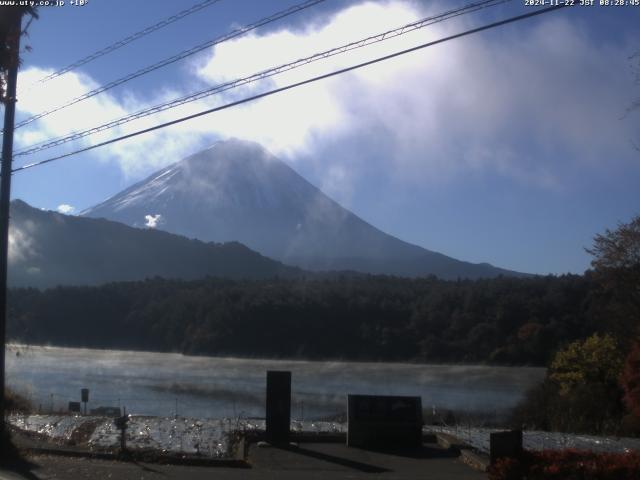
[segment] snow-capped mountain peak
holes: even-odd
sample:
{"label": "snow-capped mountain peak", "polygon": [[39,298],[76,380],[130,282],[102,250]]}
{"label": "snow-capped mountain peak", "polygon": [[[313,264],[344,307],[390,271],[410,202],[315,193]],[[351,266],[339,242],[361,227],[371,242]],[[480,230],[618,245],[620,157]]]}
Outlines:
{"label": "snow-capped mountain peak", "polygon": [[476,265],[459,261],[402,241],[375,228],[338,204],[257,143],[233,139],[218,142],[211,147],[163,169],[105,201],[81,213],[86,216],[107,218],[140,228],[156,228],[206,241],[238,241],[267,256],[308,269],[351,269],[369,272],[408,275],[435,274],[445,278],[492,276],[512,273],[486,265]]}

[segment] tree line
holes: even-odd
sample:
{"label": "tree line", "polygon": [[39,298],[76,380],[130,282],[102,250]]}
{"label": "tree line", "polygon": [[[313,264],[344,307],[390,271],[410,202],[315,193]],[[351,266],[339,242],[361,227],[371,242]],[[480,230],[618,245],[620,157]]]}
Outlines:
{"label": "tree line", "polygon": [[411,279],[368,275],[338,275],[295,279],[235,280],[212,278],[195,281],[183,281],[155,278],[144,281],[113,283],[95,287],[59,287],[42,291],[34,289],[14,289],[10,291],[8,334],[11,341],[78,347],[149,350],[200,355],[381,361],[442,362],[532,365],[546,365],[555,351],[574,340],[613,328],[611,323],[603,321],[602,312],[607,303],[606,293],[599,289],[591,274],[577,275],[449,281],[434,278]]}

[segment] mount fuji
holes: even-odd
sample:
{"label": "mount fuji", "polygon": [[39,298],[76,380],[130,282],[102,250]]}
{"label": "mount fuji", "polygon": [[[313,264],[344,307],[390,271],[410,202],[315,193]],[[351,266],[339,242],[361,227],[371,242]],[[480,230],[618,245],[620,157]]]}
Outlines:
{"label": "mount fuji", "polygon": [[284,163],[255,143],[233,139],[218,142],[211,147],[163,169],[101,203],[82,212],[82,216],[108,219],[141,228],[154,228],[204,241],[224,242],[237,241],[266,256],[309,270],[352,270],[369,273],[405,276],[424,276],[432,274],[444,279],[519,276],[524,274],[498,268],[485,263],[475,264],[458,260],[403,241],[374,227],[330,198]]}

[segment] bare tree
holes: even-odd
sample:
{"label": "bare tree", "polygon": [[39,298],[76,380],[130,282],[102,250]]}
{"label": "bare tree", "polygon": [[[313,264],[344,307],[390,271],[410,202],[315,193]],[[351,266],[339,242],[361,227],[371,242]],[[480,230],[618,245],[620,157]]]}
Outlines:
{"label": "bare tree", "polygon": [[[33,18],[37,18],[37,11],[35,7],[9,6],[1,6],[0,9],[0,103],[6,103],[5,94],[6,76],[13,60],[12,59],[16,58],[12,51],[13,47],[16,43],[12,37],[14,34],[11,30],[11,21],[17,15],[23,16],[25,15],[29,16],[29,23]],[[26,34],[27,27],[19,33]]]}
{"label": "bare tree", "polygon": [[620,223],[615,230],[607,230],[603,233],[595,236],[592,248],[587,250],[593,257],[591,264],[594,270],[594,274],[601,284],[605,294],[609,297],[610,323],[618,322],[624,327],[621,333],[626,336],[631,336],[626,340],[632,340],[635,336],[640,334],[640,215],[636,215],[627,223]]}

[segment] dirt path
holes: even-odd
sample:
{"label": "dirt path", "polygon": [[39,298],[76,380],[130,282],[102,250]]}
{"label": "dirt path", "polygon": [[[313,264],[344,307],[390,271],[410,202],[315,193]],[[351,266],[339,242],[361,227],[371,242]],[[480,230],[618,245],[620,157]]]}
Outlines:
{"label": "dirt path", "polygon": [[[411,454],[395,455],[348,448],[344,444],[332,443],[311,443],[289,448],[259,448],[254,444],[250,446],[247,461],[249,468],[208,467],[183,466],[101,460],[53,455],[31,455],[27,457],[29,464],[20,470],[21,476],[15,478],[34,480],[56,479],[61,480],[93,480],[106,479],[129,480],[166,479],[191,479],[195,480],[215,478],[220,480],[247,479],[265,480],[322,479],[401,479],[436,478],[440,480],[468,480],[485,479],[487,475],[473,470],[458,459],[456,455],[435,445],[425,445],[423,449]],[[0,472],[0,480],[5,479]]]}

